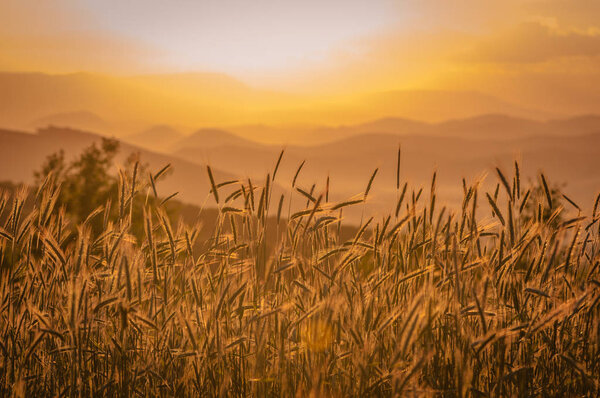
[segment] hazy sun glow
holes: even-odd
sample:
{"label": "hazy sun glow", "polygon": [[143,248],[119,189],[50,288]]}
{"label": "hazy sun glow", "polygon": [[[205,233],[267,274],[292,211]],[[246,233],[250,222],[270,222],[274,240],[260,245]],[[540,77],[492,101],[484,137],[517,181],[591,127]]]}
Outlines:
{"label": "hazy sun glow", "polygon": [[[544,117],[595,112],[600,106],[600,25],[594,16],[600,15],[600,3],[583,0],[510,0],[499,2],[485,2],[478,0],[383,0],[367,2],[356,0],[308,1],[242,0],[209,1],[109,0],[59,0],[51,2],[28,0],[5,0],[0,3],[0,70],[16,72],[71,73],[83,71],[111,76],[163,75],[163,79],[136,78],[126,84],[147,85],[137,97],[145,99],[148,90],[173,100],[171,105],[153,110],[150,99],[125,117],[139,119],[141,111],[184,123],[225,123],[235,117],[235,122],[349,122],[384,116],[396,104],[366,101],[363,95],[400,90],[452,90],[481,92],[530,111],[529,115]],[[215,109],[202,113],[190,108],[189,102],[214,104],[213,98],[220,96],[224,102]],[[448,114],[433,115],[397,112],[399,116],[441,119]],[[264,91],[240,96],[241,83]],[[212,77],[191,78],[190,72],[208,72],[220,74]],[[347,105],[361,102],[361,109],[350,111]],[[199,93],[207,85],[214,89],[209,93]]]}
{"label": "hazy sun glow", "polygon": [[299,64],[325,59],[338,46],[346,41],[374,33],[398,22],[399,18],[390,0],[372,4],[357,0],[337,0],[325,2],[314,0],[291,2],[272,0],[247,1],[239,0],[211,1],[183,1],[175,3],[153,0],[147,1],[141,0],[125,1],[111,0],[102,2],[87,0],[80,7],[93,17],[99,28],[114,35],[145,43],[157,49],[162,54],[164,63],[180,70],[214,70],[237,74],[274,69],[294,67]]}

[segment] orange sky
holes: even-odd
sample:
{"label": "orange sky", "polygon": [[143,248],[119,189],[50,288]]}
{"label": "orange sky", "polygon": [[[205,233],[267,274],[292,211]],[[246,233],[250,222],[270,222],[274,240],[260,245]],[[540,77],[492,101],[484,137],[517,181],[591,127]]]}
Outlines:
{"label": "orange sky", "polygon": [[86,71],[117,75],[206,71],[225,73],[256,87],[316,97],[343,95],[400,89],[445,89],[482,91],[525,107],[560,113],[592,113],[600,108],[600,0],[515,0],[493,1],[469,0],[386,0],[374,1],[338,0],[325,1],[229,0],[216,1],[104,0],[57,0],[53,1],[3,0],[0,4],[0,70],[63,73]]}

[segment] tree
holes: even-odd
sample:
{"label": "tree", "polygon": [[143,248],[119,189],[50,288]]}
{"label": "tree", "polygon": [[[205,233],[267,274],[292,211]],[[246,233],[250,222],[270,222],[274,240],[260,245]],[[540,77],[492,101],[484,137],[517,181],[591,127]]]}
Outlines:
{"label": "tree", "polygon": [[[108,215],[111,220],[118,218],[120,209],[119,191],[123,183],[125,197],[124,204],[127,209],[131,208],[131,221],[129,232],[139,239],[145,235],[143,219],[144,208],[155,206],[162,201],[152,195],[135,195],[131,199],[131,179],[136,175],[135,191],[139,192],[148,186],[148,182],[142,182],[142,176],[146,175],[148,166],[141,163],[139,153],[133,152],[126,158],[125,169],[121,174],[114,169],[114,160],[119,151],[119,140],[103,138],[100,144],[94,143],[83,150],[81,154],[67,164],[62,150],[47,157],[40,170],[34,173],[35,181],[37,187],[41,186],[47,178],[51,178],[54,183],[61,185],[57,204],[64,207],[69,217],[77,225],[85,220],[97,209],[111,204]],[[175,200],[161,205],[171,222],[175,222],[185,205]],[[94,233],[100,233],[103,226],[104,217],[96,217],[88,221]],[[201,211],[194,206],[186,205],[194,209],[190,211],[197,214]]]}
{"label": "tree", "polygon": [[67,165],[65,156],[62,150],[47,157],[40,170],[34,173],[36,185],[40,186],[49,174],[61,187],[58,203],[65,206],[68,214],[78,222],[84,220],[97,208],[106,204],[109,199],[114,200],[117,195],[118,180],[111,171],[115,157],[119,149],[119,143],[116,139],[103,138],[99,146],[96,142],[84,149],[82,153]]}

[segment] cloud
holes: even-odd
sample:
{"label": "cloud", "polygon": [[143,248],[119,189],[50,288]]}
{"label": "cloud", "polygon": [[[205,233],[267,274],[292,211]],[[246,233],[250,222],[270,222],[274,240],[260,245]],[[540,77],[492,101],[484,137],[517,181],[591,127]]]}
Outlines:
{"label": "cloud", "polygon": [[16,37],[0,36],[0,46],[3,50],[0,54],[0,69],[11,71],[23,71],[61,73],[67,73],[75,71],[89,71],[123,73],[129,73],[133,71],[143,72],[148,70],[148,60],[154,60],[159,59],[160,53],[135,42],[98,35],[47,35],[45,36],[22,36]]}
{"label": "cloud", "polygon": [[[38,2],[31,0],[0,0],[0,14],[4,18],[0,27],[0,70],[11,71],[23,71],[61,73],[84,71],[119,73],[144,72],[162,68],[161,62],[165,54],[149,44],[101,30],[90,22],[90,18],[66,0],[59,0],[51,2]],[[150,64],[156,69],[148,69]]]}
{"label": "cloud", "polygon": [[526,3],[523,8],[528,14],[546,17],[552,17],[558,20],[562,25],[574,28],[582,28],[597,27],[600,21],[598,17],[600,14],[600,1],[592,0],[534,0]]}
{"label": "cloud", "polygon": [[471,48],[457,56],[457,60],[464,62],[509,64],[532,63],[540,63],[563,57],[591,57],[600,55],[600,34],[591,30],[584,31],[572,30],[565,31],[538,21],[519,24],[515,28],[482,39]]}

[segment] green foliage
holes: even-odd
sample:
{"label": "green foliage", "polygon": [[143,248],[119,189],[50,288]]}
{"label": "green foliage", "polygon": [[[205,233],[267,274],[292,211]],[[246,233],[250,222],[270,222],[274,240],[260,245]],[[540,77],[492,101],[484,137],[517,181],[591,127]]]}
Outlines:
{"label": "green foliage", "polygon": [[[107,210],[111,216],[124,215],[119,213],[125,211],[131,214],[131,233],[140,240],[144,235],[143,214],[145,206],[154,206],[160,199],[153,195],[132,195],[132,188],[136,193],[149,185],[140,183],[140,175],[147,173],[147,167],[140,162],[139,154],[133,153],[128,156],[125,163],[125,169],[119,172],[115,168],[115,158],[119,151],[119,140],[103,137],[100,143],[93,143],[68,163],[62,150],[48,156],[40,169],[34,173],[36,189],[47,183],[60,185],[57,201],[57,207],[64,206],[67,215],[73,223],[80,224],[96,211]],[[165,213],[172,223],[177,221],[177,217],[184,205],[173,200],[165,208]],[[105,227],[103,218],[94,216],[86,223],[97,234]]]}
{"label": "green foliage", "polygon": [[[93,211],[109,202],[116,202],[118,181],[111,169],[114,167],[114,159],[119,149],[119,141],[103,137],[100,146],[95,143],[84,149],[80,155],[67,164],[63,150],[48,156],[40,170],[34,173],[36,186],[41,186],[49,175],[62,186],[58,200],[59,205],[64,205],[69,215],[73,217],[75,222],[79,223],[86,219]],[[99,221],[95,221],[92,226],[97,230],[100,226]]]}

